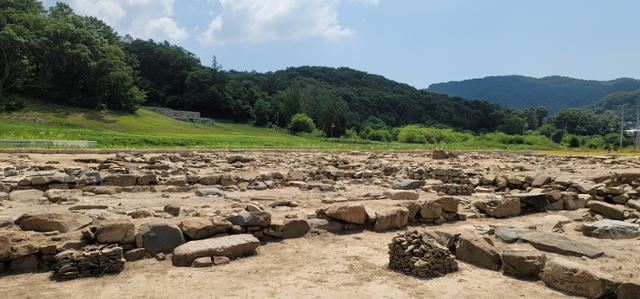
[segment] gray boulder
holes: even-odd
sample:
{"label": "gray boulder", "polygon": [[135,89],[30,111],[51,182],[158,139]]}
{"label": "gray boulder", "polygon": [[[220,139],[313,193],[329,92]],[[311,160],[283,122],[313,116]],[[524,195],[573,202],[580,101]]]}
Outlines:
{"label": "gray boulder", "polygon": [[515,243],[519,238],[519,234],[522,233],[531,231],[530,229],[522,227],[495,227],[494,232],[495,237],[500,240],[506,243]]}
{"label": "gray boulder", "polygon": [[227,217],[227,220],[234,225],[245,226],[269,226],[271,223],[271,215],[269,212],[259,211],[253,212],[243,211],[238,214],[233,216]]}
{"label": "gray boulder", "polygon": [[402,179],[398,179],[393,181],[393,189],[404,190],[409,190],[418,189],[424,186],[425,182],[421,180]]}
{"label": "gray boulder", "polygon": [[177,247],[183,244],[185,241],[183,234],[179,227],[174,224],[162,222],[157,222],[153,223],[148,223],[141,226],[136,240],[138,247],[144,247],[145,251],[152,255],[155,255],[159,253],[170,253]]}
{"label": "gray boulder", "polygon": [[587,236],[603,239],[630,239],[640,237],[640,224],[636,224],[615,220],[605,219],[597,222],[589,223],[583,225],[583,234]]}

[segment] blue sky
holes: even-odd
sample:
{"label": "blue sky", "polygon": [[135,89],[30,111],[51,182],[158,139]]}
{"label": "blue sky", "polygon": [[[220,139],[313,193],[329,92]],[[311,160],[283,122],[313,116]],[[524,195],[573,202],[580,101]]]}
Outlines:
{"label": "blue sky", "polygon": [[[640,36],[638,32],[640,15],[640,1],[633,0],[310,0],[66,0],[78,13],[100,17],[123,34],[146,39],[167,40],[180,45],[200,56],[203,64],[210,64],[212,56],[216,56],[225,69],[268,71],[303,65],[345,66],[377,74],[421,88],[433,83],[497,75],[518,74],[534,76],[562,75],[586,79],[608,80],[620,77],[640,77]],[[56,0],[44,0],[45,6],[52,5]]]}

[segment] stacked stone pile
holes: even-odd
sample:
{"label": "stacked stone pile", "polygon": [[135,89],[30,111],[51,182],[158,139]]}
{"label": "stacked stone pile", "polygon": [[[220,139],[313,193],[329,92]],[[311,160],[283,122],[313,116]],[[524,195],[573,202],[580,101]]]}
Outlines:
{"label": "stacked stone pile", "polygon": [[411,231],[399,235],[393,239],[389,246],[389,267],[394,270],[407,274],[414,275],[423,278],[441,277],[448,273],[454,272],[458,271],[458,265],[455,258],[447,248],[439,244],[434,238],[427,234],[423,234],[416,231]]}
{"label": "stacked stone pile", "polygon": [[406,171],[408,178],[419,180],[424,180],[433,179],[441,181],[444,183],[453,184],[472,184],[472,179],[478,175],[470,173],[466,173],[461,169],[455,168],[437,169],[431,168],[417,167],[415,168],[407,168]]}
{"label": "stacked stone pile", "polygon": [[448,195],[470,195],[474,192],[474,187],[470,185],[452,184],[441,184],[436,186],[435,185],[435,190],[440,193],[442,193]]}
{"label": "stacked stone pile", "polygon": [[123,254],[123,248],[114,245],[90,246],[85,247],[81,250],[69,250],[58,253],[55,257],[56,263],[56,268],[53,277],[60,280],[67,280],[85,277],[100,276],[106,274],[117,274],[123,270],[125,262]]}

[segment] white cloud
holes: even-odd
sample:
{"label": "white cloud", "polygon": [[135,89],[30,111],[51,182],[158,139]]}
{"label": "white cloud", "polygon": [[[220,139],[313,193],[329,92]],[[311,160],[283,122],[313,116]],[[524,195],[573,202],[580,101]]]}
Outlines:
{"label": "white cloud", "polygon": [[256,43],[281,39],[293,39],[314,36],[324,37],[329,40],[339,40],[353,35],[354,31],[339,24],[337,16],[337,11],[339,0],[218,0],[223,10],[209,23],[208,27],[198,38],[204,44],[223,44],[237,42],[248,43]]}
{"label": "white cloud", "polygon": [[376,6],[380,4],[381,0],[350,0],[350,2],[361,3],[367,4],[374,5]]}
{"label": "white cloud", "polygon": [[150,20],[145,21],[146,23],[141,26],[142,31],[137,33],[139,36],[144,37],[152,38],[155,36],[159,36],[164,37],[169,40],[175,41],[179,41],[184,40],[188,37],[188,32],[183,28],[179,27],[177,23],[172,19],[168,17],[161,17],[161,18]]}
{"label": "white cloud", "polygon": [[[186,29],[182,27],[172,18],[174,5],[174,0],[63,0],[67,3],[79,14],[84,15],[88,15],[97,17],[116,29],[120,34],[129,34],[137,38],[147,39],[166,40],[177,42],[187,39],[189,35]],[[56,1],[48,0],[44,3],[51,5]]]}

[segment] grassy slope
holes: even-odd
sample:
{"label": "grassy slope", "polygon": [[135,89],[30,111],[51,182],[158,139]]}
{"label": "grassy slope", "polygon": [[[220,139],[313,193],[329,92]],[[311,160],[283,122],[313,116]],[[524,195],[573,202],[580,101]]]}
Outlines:
{"label": "grassy slope", "polygon": [[100,147],[214,147],[249,147],[272,146],[289,146],[293,147],[318,145],[319,141],[295,136],[273,130],[253,127],[245,124],[218,123],[214,125],[196,124],[175,120],[141,108],[136,114],[111,113],[104,115],[96,111],[55,105],[34,101],[28,101],[27,109],[16,113],[6,114],[0,114],[0,139],[86,140],[97,140]]}
{"label": "grassy slope", "polygon": [[[70,140],[89,140],[98,141],[99,148],[269,148],[273,147],[286,148],[358,149],[375,149],[379,150],[392,149],[406,150],[417,149],[433,149],[434,145],[387,143],[372,142],[358,140],[354,141],[340,139],[332,140],[295,136],[273,129],[258,128],[247,124],[228,123],[218,122],[214,125],[196,124],[175,120],[142,108],[134,114],[116,113],[102,114],[96,111],[63,106],[31,100],[26,100],[27,108],[19,112],[0,114],[0,139]],[[547,149],[557,149],[557,146],[542,143],[535,145],[507,145],[494,140],[475,137],[463,143],[446,145],[450,149],[508,149],[512,150]]]}

